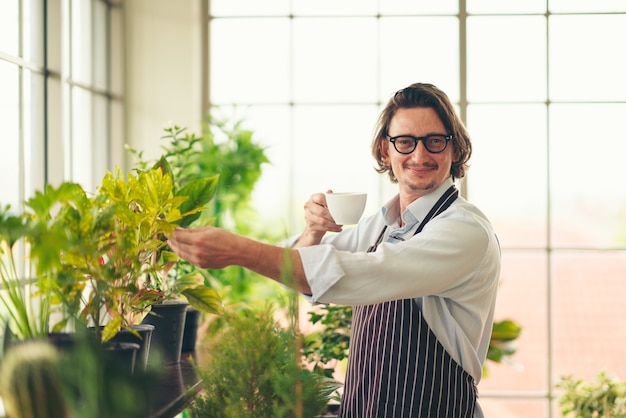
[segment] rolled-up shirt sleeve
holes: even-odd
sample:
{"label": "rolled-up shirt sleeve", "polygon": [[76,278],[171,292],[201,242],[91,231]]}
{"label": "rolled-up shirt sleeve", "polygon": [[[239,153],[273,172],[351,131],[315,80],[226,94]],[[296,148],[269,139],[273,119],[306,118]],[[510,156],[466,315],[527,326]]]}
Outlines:
{"label": "rolled-up shirt sleeve", "polygon": [[400,243],[382,243],[374,253],[340,250],[331,244],[322,244],[315,246],[298,248],[309,285],[312,291],[311,302],[349,304],[354,305],[378,303],[382,301],[428,295],[451,296],[461,290],[467,297],[475,286],[477,291],[482,286],[475,278],[481,276],[481,264],[491,255],[489,230],[469,214],[451,209],[431,222],[420,234]]}

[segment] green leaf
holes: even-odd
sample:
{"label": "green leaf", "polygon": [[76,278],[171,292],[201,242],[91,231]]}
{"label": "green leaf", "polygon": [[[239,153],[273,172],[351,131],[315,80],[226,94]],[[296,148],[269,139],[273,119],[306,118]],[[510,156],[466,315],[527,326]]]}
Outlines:
{"label": "green leaf", "polygon": [[521,332],[521,326],[513,321],[509,320],[504,320],[499,322],[494,322],[492,332],[492,340],[499,341],[512,341],[518,338]]}
{"label": "green leaf", "polygon": [[121,316],[117,316],[107,323],[103,329],[101,338],[102,342],[106,342],[112,339],[118,333],[121,328],[123,319]]}
{"label": "green leaf", "polygon": [[219,175],[214,175],[210,177],[192,180],[175,193],[177,197],[184,196],[188,198],[180,206],[180,210],[183,215],[183,219],[179,222],[181,227],[187,227],[201,216],[198,209],[203,207],[213,199],[216,193]]}
{"label": "green leaf", "polygon": [[221,299],[217,292],[213,289],[199,284],[198,286],[186,289],[182,293],[188,301],[191,306],[199,310],[199,311],[207,313],[222,314],[224,310]]}

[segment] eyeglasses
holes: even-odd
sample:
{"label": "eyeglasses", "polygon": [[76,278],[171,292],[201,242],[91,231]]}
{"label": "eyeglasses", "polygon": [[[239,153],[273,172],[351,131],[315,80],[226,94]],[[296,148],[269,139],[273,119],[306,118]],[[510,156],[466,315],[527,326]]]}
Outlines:
{"label": "eyeglasses", "polygon": [[408,135],[404,135],[392,137],[386,136],[387,139],[391,142],[398,153],[403,154],[409,154],[413,152],[417,146],[418,141],[422,141],[426,149],[431,153],[439,153],[445,150],[449,141],[453,138],[453,135],[434,134],[421,137],[417,137]]}

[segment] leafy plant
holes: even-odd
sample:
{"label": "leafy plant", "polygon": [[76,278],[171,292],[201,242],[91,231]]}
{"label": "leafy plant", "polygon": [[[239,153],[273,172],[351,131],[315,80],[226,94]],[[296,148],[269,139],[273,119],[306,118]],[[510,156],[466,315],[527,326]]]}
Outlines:
{"label": "leafy plant", "polygon": [[[262,309],[248,309],[235,313],[229,313],[222,318],[226,320],[228,326],[221,328],[219,334],[211,338],[212,343],[208,350],[212,359],[208,365],[200,369],[204,390],[191,406],[190,410],[193,417],[237,418],[250,417],[258,418],[305,417],[318,415],[324,408],[331,392],[336,388],[330,380],[321,375],[302,366],[295,346],[297,339],[293,332],[278,325],[275,319],[273,308],[269,305]],[[298,405],[302,406],[298,413]]]}
{"label": "leafy plant", "polygon": [[626,382],[620,380],[614,376],[610,376],[606,371],[602,371],[596,376],[594,381],[588,382],[582,379],[578,379],[571,376],[565,376],[556,384],[556,388],[563,390],[563,392],[559,399],[559,405],[563,416],[572,416],[576,418],[622,418],[626,417]]}
{"label": "leafy plant", "polygon": [[[260,231],[254,229],[254,211],[250,205],[252,192],[262,173],[262,165],[269,162],[264,148],[254,141],[253,132],[243,128],[243,121],[222,119],[209,115],[207,120],[203,125],[203,133],[198,136],[175,124],[164,128],[165,134],[162,138],[163,159],[170,167],[177,186],[182,187],[193,180],[213,174],[220,175],[215,195],[195,225],[210,223],[219,227],[226,227],[238,233],[249,236],[260,235]],[[205,283],[215,288],[228,288],[228,292],[223,292],[232,303],[249,299],[253,292],[253,284],[257,282],[266,283],[254,273],[237,266],[231,266],[224,269],[206,271],[204,277]],[[136,158],[136,165],[141,168],[145,168],[155,163],[143,157],[143,151],[127,148]],[[180,261],[176,268],[181,269],[190,268]],[[270,241],[276,237],[265,237]]]}
{"label": "leafy plant", "polygon": [[[309,320],[313,325],[319,324],[322,328],[305,336],[304,341],[304,353],[307,360],[319,371],[330,377],[334,372],[336,363],[347,358],[349,350],[350,332],[352,317],[352,306],[328,305],[309,312]],[[521,327],[512,320],[504,320],[493,324],[490,343],[487,355],[487,359],[495,363],[508,362],[512,361],[510,357],[517,351],[514,343],[521,333]],[[487,373],[486,365],[483,372]]]}
{"label": "leafy plant", "polygon": [[[149,170],[141,170],[124,178],[118,169],[105,175],[97,193],[91,197],[76,183],[63,183],[57,189],[49,185],[27,202],[33,236],[30,252],[31,258],[37,261],[37,275],[39,287],[53,295],[53,301],[63,308],[63,320],[54,325],[54,330],[63,329],[70,321],[77,319],[84,324],[95,326],[97,336],[106,342],[122,328],[130,329],[151,305],[170,297],[188,296],[192,304],[202,310],[216,312],[222,308],[216,291],[207,288],[186,276],[170,282],[171,286],[166,289],[158,278],[166,277],[177,258],[174,253],[166,251],[166,236],[178,225],[190,222],[203,210],[202,204],[212,197],[217,178],[199,179],[185,188],[177,190],[167,170],[160,166]],[[108,313],[109,320],[99,336],[104,312]]]}
{"label": "leafy plant", "polygon": [[[16,259],[17,246],[19,242],[28,243],[29,226],[25,217],[11,213],[9,204],[0,210],[0,303],[6,311],[6,331],[11,335],[5,335],[6,338],[11,337],[21,340],[29,338],[34,338],[47,335],[49,327],[50,302],[49,295],[39,291],[33,284],[32,280],[24,279],[19,273],[19,269]],[[27,277],[29,277],[32,264],[28,264],[24,267],[28,270]]]}

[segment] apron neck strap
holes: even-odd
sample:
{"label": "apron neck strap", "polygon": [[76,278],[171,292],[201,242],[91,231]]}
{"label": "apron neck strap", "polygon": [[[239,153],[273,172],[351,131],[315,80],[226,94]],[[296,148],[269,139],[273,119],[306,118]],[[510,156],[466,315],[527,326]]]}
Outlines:
{"label": "apron neck strap", "polygon": [[[425,225],[433,218],[437,216],[448,208],[457,198],[459,193],[455,186],[456,185],[451,185],[446,191],[438,200],[431,209],[419,225],[414,235],[422,231]],[[385,225],[377,239],[375,244],[368,248],[368,252],[374,252],[382,241],[388,225]]]}

